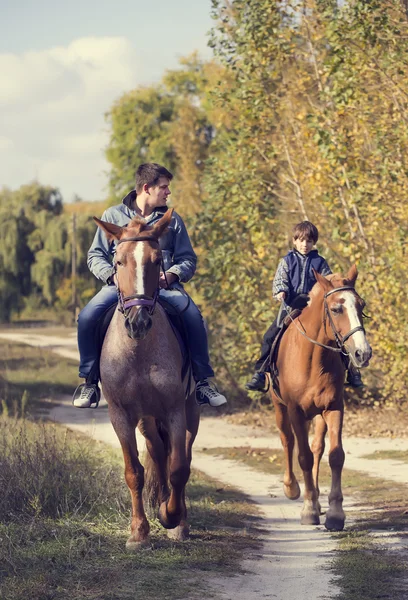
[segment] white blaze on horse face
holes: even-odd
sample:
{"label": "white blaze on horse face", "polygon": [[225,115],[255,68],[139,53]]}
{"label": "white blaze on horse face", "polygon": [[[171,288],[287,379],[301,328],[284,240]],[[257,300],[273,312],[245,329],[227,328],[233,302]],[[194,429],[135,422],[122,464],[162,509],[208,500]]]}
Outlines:
{"label": "white blaze on horse face", "polygon": [[[349,318],[350,326],[350,331],[355,328],[361,325],[357,310],[357,300],[355,294],[351,292],[345,292],[340,296],[344,301],[344,310],[346,310]],[[365,353],[370,352],[370,347],[367,341],[364,331],[360,330],[352,335],[346,342],[346,346],[352,339],[355,349]],[[344,332],[343,335],[345,335],[349,332]]]}
{"label": "white blaze on horse face", "polygon": [[135,280],[135,293],[141,295],[145,294],[144,275],[144,267],[143,260],[145,247],[145,243],[138,242],[135,247],[134,254],[135,261],[136,265]]}

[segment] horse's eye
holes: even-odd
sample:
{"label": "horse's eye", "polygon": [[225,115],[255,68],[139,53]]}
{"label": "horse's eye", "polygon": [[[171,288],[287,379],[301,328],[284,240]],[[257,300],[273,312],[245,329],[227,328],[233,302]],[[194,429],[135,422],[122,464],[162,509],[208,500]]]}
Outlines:
{"label": "horse's eye", "polygon": [[343,312],[342,306],[332,306],[331,309],[332,313],[337,314],[339,314]]}
{"label": "horse's eye", "polygon": [[119,266],[123,266],[123,263],[120,261],[116,261],[116,265]]}

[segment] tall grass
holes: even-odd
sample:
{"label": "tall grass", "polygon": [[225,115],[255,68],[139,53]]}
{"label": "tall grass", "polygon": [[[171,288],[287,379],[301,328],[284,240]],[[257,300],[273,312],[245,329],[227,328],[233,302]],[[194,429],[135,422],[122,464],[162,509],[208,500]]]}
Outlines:
{"label": "tall grass", "polygon": [[99,451],[97,442],[80,437],[56,425],[45,425],[34,423],[24,419],[15,419],[2,415],[0,419],[0,521],[9,522],[22,517],[31,518],[37,516],[54,518],[80,513],[85,517],[114,507],[121,512],[128,514],[129,498],[123,480],[122,469],[107,461],[106,454]]}

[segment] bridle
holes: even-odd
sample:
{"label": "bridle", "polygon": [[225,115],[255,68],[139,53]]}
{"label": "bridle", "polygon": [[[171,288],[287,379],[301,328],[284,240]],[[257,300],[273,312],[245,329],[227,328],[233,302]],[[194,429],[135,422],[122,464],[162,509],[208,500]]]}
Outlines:
{"label": "bridle", "polygon": [[299,332],[311,342],[319,346],[335,352],[340,352],[347,356],[350,353],[344,343],[355,333],[362,330],[365,334],[365,329],[363,325],[360,325],[350,330],[346,335],[342,336],[336,328],[328,306],[327,299],[331,294],[343,291],[352,291],[360,300],[361,298],[353,286],[343,286],[341,287],[332,289],[324,294],[324,323],[326,327],[326,318],[327,318],[334,334],[337,347],[329,346],[311,338],[307,335],[305,329],[303,332],[290,314],[291,307],[284,303],[284,306],[291,320],[295,325]]}
{"label": "bridle", "polygon": [[341,291],[353,291],[356,296],[361,299],[361,298],[352,286],[343,286],[329,291],[324,294],[324,302],[325,314],[328,319],[334,334],[336,342],[340,349],[344,348],[347,350],[345,346],[345,342],[355,333],[359,331],[365,333],[365,329],[363,325],[359,325],[351,330],[344,336],[341,335],[336,328],[327,303],[327,297],[334,293]]}
{"label": "bridle", "polygon": [[[123,295],[118,285],[117,287],[119,303],[118,310],[126,316],[126,311],[132,307],[135,306],[148,308],[149,315],[152,315],[154,311],[159,293],[159,286],[158,282],[153,297],[145,294],[135,294],[128,296],[123,296]],[[126,242],[136,242],[147,241],[159,245],[159,241],[149,236],[136,236],[134,237],[124,238],[118,241],[117,245]],[[163,271],[165,275],[164,268]],[[162,265],[163,267],[163,260]]]}

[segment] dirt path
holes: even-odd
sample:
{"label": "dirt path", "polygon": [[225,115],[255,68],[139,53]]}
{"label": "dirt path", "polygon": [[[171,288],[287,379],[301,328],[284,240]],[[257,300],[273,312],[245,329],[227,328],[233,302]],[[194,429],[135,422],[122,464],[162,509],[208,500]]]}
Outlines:
{"label": "dirt path", "polygon": [[[215,410],[205,408],[194,450],[193,466],[220,481],[224,485],[230,485],[240,489],[259,505],[263,515],[263,547],[256,556],[248,556],[243,565],[249,575],[218,579],[211,578],[208,583],[216,590],[224,600],[251,600],[255,597],[283,600],[324,599],[333,598],[339,591],[328,567],[336,542],[322,526],[300,526],[301,500],[290,502],[283,497],[281,477],[262,474],[237,462],[206,455],[203,448],[248,446],[263,448],[280,449],[279,437],[250,427],[230,424],[225,417],[214,416]],[[408,450],[408,440],[377,438],[348,438],[344,441],[347,468],[363,471],[372,475],[406,483],[408,479],[408,466],[402,462],[388,460],[374,461],[363,459],[364,455],[380,449]],[[102,401],[97,410],[86,409],[82,410],[73,408],[69,398],[64,398],[56,405],[54,398],[50,400],[50,418],[69,427],[117,447],[119,443],[109,421],[106,402]],[[76,342],[72,336],[65,339],[54,336],[43,336],[39,333],[17,333],[8,331],[0,336],[53,350],[64,356],[77,359]],[[322,505],[325,509],[328,490],[322,489]],[[349,507],[346,498],[345,507],[346,514]]]}

